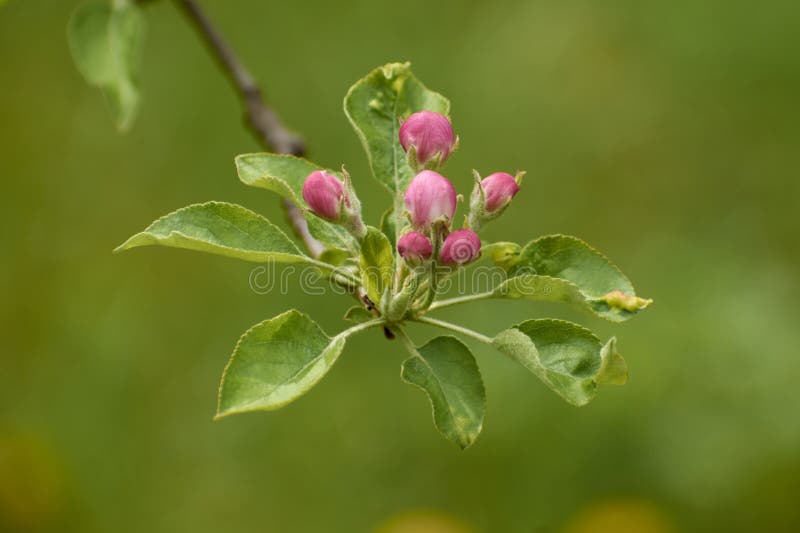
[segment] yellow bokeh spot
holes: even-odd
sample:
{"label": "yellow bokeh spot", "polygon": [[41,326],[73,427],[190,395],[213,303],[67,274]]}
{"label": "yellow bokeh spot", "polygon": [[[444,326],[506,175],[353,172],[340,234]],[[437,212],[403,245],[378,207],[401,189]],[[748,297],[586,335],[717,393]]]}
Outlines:
{"label": "yellow bokeh spot", "polygon": [[617,499],[593,503],[579,512],[567,525],[562,531],[566,533],[674,533],[676,530],[669,518],[659,507],[649,501],[636,499]]}

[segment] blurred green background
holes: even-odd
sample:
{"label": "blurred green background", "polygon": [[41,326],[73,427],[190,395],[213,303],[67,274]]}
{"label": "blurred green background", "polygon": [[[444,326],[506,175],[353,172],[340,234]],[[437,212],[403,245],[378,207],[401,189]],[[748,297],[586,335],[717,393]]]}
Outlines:
{"label": "blurred green background", "polygon": [[[330,334],[346,326],[340,316],[351,303],[345,296],[257,295],[247,286],[251,264],[178,250],[142,249],[115,257],[112,248],[162,214],[191,203],[213,199],[238,202],[283,223],[276,196],[238,183],[232,157],[259,149],[242,125],[239,103],[191,29],[170,1],[147,4],[148,33],[142,67],[143,107],[130,134],[118,135],[99,92],[86,86],[71,63],[64,28],[75,2],[12,0],[0,9],[0,175],[2,179],[0,270],[0,530],[77,532],[272,531],[567,532],[800,531],[800,317],[798,272],[800,221],[800,5],[795,1],[525,1],[204,2],[209,13],[249,66],[288,125],[305,135],[312,159],[331,167],[347,162],[373,224],[389,200],[369,174],[360,145],[340,109],[348,85],[381,63],[408,59],[423,82],[450,97],[461,148],[444,169],[463,194],[471,185],[470,171],[528,170],[525,187],[503,219],[486,228],[486,240],[526,241],[546,233],[575,233],[608,254],[656,304],[631,322],[616,326],[551,305],[494,301],[442,312],[490,335],[527,317],[554,316],[577,320],[605,338],[615,334],[631,369],[627,387],[605,389],[587,408],[571,408],[516,364],[483,346],[473,345],[486,382],[488,405],[483,435],[464,453],[436,434],[425,396],[398,380],[403,351],[375,330],[352,339],[338,365],[313,392],[279,412],[239,416],[212,424],[218,379],[237,337],[251,325],[293,306],[313,315]],[[414,328],[420,342],[434,330]]]}

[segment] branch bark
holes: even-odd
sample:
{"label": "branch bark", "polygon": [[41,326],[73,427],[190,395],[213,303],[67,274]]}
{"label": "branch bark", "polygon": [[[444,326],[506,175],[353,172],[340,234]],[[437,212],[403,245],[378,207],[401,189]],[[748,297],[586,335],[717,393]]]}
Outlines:
{"label": "branch bark", "polygon": [[[184,12],[229,80],[239,96],[243,106],[246,123],[262,147],[273,152],[301,156],[305,155],[305,144],[299,136],[287,129],[273,109],[266,104],[261,91],[254,78],[238,58],[232,49],[194,0],[174,0]],[[311,235],[306,222],[299,208],[287,200],[283,200],[283,206],[288,220],[297,236],[302,240],[311,256],[317,258],[324,250],[324,246]]]}

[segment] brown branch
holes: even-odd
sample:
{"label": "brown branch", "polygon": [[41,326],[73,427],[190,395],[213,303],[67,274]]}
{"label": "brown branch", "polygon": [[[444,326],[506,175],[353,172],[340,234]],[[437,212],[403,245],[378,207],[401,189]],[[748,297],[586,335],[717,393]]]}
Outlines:
{"label": "brown branch", "polygon": [[[301,156],[305,153],[305,145],[302,139],[284,126],[275,112],[264,101],[261,91],[253,77],[236,56],[233,50],[219,33],[194,0],[175,0],[203,39],[206,45],[235,89],[241,99],[245,114],[245,121],[261,145],[266,149],[270,149],[277,153]],[[284,199],[283,204],[287,217],[295,233],[304,243],[310,254],[316,258],[324,251],[324,245],[315,239],[310,233],[306,222],[300,209],[291,202]]]}

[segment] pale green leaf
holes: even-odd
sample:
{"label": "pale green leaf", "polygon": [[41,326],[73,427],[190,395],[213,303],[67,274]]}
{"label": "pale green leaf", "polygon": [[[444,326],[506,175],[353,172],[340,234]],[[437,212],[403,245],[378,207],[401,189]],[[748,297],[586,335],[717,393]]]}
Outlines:
{"label": "pale green leaf", "polygon": [[524,322],[497,335],[493,341],[494,346],[511,357],[537,376],[549,387],[571,404],[578,406],[585,405],[595,396],[598,384],[619,384],[624,382],[621,378],[624,361],[616,352],[615,342],[610,341],[605,347],[594,334],[579,325],[564,321],[551,319],[537,319]]}
{"label": "pale green leaf", "polygon": [[139,6],[131,2],[90,3],[77,7],[68,24],[68,40],[73,59],[77,67],[88,83],[101,88],[106,96],[119,128],[125,131],[131,124],[137,111],[139,102],[139,92],[137,84],[139,57],[143,43],[145,24],[144,17]]}
{"label": "pale green leaf", "polygon": [[276,193],[298,205],[304,205],[302,198],[302,187],[307,176],[315,171],[324,170],[341,178],[339,173],[321,167],[305,159],[290,155],[263,152],[265,153],[249,153],[236,156],[235,161],[238,175],[241,181],[247,185],[266,189]]}
{"label": "pale green leaf", "polygon": [[225,369],[220,386],[217,418],[233,414],[259,410],[274,410],[296,399],[308,391],[323,377],[336,361],[343,350],[346,340],[346,333],[329,338],[319,326],[306,315],[295,310],[291,310],[278,316],[255,325],[240,338]]}
{"label": "pale green leaf", "polygon": [[393,249],[387,237],[378,229],[368,226],[366,235],[361,244],[359,264],[362,282],[370,299],[376,303],[380,302],[381,297],[386,290],[391,288],[394,273],[393,262]]}
{"label": "pale green leaf", "polygon": [[354,256],[357,249],[357,243],[350,233],[341,225],[335,224],[327,221],[317,216],[309,211],[304,211],[304,215],[307,222],[309,233],[317,240],[323,243],[330,249],[336,250],[343,254],[350,256]]}
{"label": "pale green leaf", "polygon": [[401,377],[407,383],[417,386],[427,394],[432,405],[434,422],[441,434],[464,449],[471,445],[481,431],[485,409],[485,392],[480,372],[473,356],[467,346],[453,336],[442,336],[433,339],[423,346],[411,357],[403,363]]}
{"label": "pale green leaf", "polygon": [[623,385],[627,382],[628,376],[628,372],[627,365],[624,359],[616,350],[616,338],[612,337],[603,347],[601,351],[601,367],[594,380],[600,385]]}
{"label": "pale green leaf", "polygon": [[181,248],[205,252],[257,262],[273,261],[283,263],[301,263],[309,260],[282,231],[260,215],[238,205],[219,202],[209,202],[202,204],[196,204],[180,209],[157,220],[143,231],[133,236],[115,250],[117,252],[140,246],[155,245]]}
{"label": "pale green leaf", "polygon": [[[610,260],[583,241],[575,237],[562,235],[552,235],[539,238],[524,246],[510,271],[511,277],[529,274],[563,279],[575,286],[582,296],[564,295],[566,299],[588,309],[602,317],[614,321],[625,321],[652,302],[636,297],[632,284]],[[620,301],[629,304],[625,297],[630,297],[631,305],[621,305]],[[565,286],[563,292],[570,293]]]}

